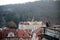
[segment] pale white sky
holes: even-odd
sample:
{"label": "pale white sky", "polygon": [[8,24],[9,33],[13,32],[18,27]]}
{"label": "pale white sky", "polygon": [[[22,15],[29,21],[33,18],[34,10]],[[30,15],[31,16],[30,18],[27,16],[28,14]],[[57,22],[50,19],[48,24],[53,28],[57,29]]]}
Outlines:
{"label": "pale white sky", "polygon": [[0,5],[2,5],[13,4],[23,3],[30,2],[39,1],[37,0],[0,0]]}
{"label": "pale white sky", "polygon": [[[22,3],[20,4],[24,3],[29,2],[39,1],[43,1],[41,0],[0,0],[0,5],[6,5],[11,4],[15,4]],[[51,1],[51,0],[47,0],[49,1]],[[54,1],[55,1],[57,0],[52,0]],[[46,1],[46,0],[42,0],[45,1]]]}

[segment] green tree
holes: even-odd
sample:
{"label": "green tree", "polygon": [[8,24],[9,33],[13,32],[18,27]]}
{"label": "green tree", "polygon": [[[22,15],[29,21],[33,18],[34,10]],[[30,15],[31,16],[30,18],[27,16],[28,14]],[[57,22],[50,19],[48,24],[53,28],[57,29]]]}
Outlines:
{"label": "green tree", "polygon": [[16,23],[13,21],[9,21],[8,23],[8,27],[11,28],[17,28]]}

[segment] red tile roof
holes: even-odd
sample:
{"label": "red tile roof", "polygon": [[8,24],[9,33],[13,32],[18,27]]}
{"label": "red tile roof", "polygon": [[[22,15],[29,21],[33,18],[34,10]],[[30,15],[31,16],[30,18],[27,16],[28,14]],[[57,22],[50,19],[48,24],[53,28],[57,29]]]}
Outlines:
{"label": "red tile roof", "polygon": [[31,37],[28,33],[27,31],[23,30],[18,30],[18,37],[23,38],[30,38]]}
{"label": "red tile roof", "polygon": [[2,32],[2,37],[7,37],[8,31],[9,30],[3,29]]}
{"label": "red tile roof", "polygon": [[31,38],[31,36],[28,31],[24,30],[17,30],[16,32],[16,29],[7,29],[9,30],[3,29],[4,30],[0,31],[0,38],[3,37],[7,37],[9,32],[14,32],[14,34],[18,36],[15,37],[24,38]]}
{"label": "red tile roof", "polygon": [[12,32],[16,32],[16,29],[10,29],[7,31]]}
{"label": "red tile roof", "polygon": [[42,29],[40,28],[36,30],[36,36],[41,36],[42,34]]}
{"label": "red tile roof", "polygon": [[9,32],[12,32],[17,35],[16,36],[18,35],[15,33],[17,33],[15,29],[7,29],[9,30],[3,29],[0,34],[0,37],[2,34],[2,37],[7,37]]}
{"label": "red tile roof", "polygon": [[0,39],[2,39],[2,31],[0,29]]}

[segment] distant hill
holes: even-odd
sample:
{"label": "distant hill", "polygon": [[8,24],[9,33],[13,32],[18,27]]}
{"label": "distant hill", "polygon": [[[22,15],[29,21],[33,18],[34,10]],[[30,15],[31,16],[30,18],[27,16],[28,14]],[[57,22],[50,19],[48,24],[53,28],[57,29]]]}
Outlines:
{"label": "distant hill", "polygon": [[[5,16],[8,14],[10,15],[10,12],[11,14],[14,14],[14,17],[13,18],[16,18],[19,19],[17,21],[19,20],[19,21],[27,21],[27,20],[31,20],[34,17],[35,20],[39,21],[39,20],[43,20],[43,21],[49,21],[50,23],[56,23],[56,24],[60,24],[59,20],[60,20],[60,1],[50,1],[50,2],[47,2],[47,1],[37,1],[32,3],[32,2],[26,3],[25,4],[15,4],[13,5],[13,4],[10,4],[10,5],[0,6],[0,15],[2,15],[1,18]],[[9,18],[9,17],[7,19]],[[6,18],[6,17],[5,17]],[[10,19],[9,19],[10,20]],[[16,21],[16,20],[15,21]]]}

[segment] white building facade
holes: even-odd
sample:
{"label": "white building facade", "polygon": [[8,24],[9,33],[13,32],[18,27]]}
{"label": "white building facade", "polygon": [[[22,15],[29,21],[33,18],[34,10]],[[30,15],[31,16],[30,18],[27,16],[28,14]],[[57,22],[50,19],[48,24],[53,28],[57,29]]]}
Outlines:
{"label": "white building facade", "polygon": [[39,28],[42,27],[46,27],[46,26],[42,21],[38,21],[32,22],[28,21],[26,22],[20,22],[19,25],[18,29],[34,29],[34,30]]}

